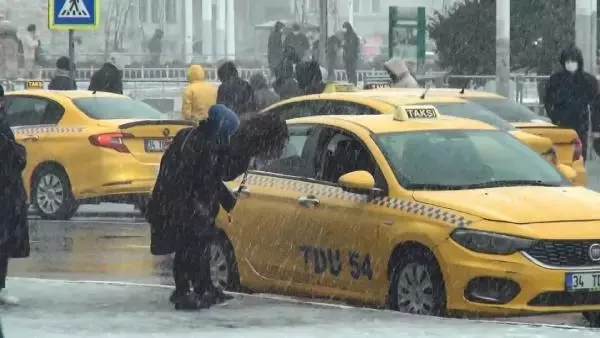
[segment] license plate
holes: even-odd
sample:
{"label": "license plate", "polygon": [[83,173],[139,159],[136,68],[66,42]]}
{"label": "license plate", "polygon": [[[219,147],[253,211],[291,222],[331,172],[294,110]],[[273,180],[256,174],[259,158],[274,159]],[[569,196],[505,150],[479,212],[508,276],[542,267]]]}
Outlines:
{"label": "license plate", "polygon": [[164,152],[168,146],[170,142],[167,140],[159,139],[161,140],[155,140],[149,139],[151,140],[145,140],[145,151],[148,152]]}
{"label": "license plate", "polygon": [[600,271],[595,272],[586,272],[566,273],[565,280],[566,290],[569,291],[592,290],[596,291],[600,290]]}

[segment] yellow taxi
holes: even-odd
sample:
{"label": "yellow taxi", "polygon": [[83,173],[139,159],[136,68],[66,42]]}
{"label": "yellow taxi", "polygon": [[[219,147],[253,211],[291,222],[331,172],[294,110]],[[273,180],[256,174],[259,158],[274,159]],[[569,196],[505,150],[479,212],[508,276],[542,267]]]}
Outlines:
{"label": "yellow taxi", "polygon": [[[561,128],[551,123],[549,119],[533,112],[524,106],[514,101],[494,93],[471,90],[465,90],[453,88],[432,88],[427,91],[427,96],[446,97],[458,97],[480,105],[496,114],[503,119],[509,122],[515,127],[525,132],[549,138],[553,142],[555,151],[557,158],[557,163],[568,165],[573,167],[577,173],[574,184],[584,186],[586,185],[587,179],[582,150],[582,143],[575,131],[571,129]],[[397,93],[404,95],[416,96],[422,94],[423,89],[383,88],[378,91]]]}
{"label": "yellow taxi", "polygon": [[134,202],[151,192],[163,152],[170,140],[179,130],[193,123],[168,119],[166,115],[144,103],[122,95],[99,92],[81,91],[54,91],[34,89],[7,93],[5,107],[7,118],[19,143],[27,148],[27,164],[23,176],[30,201],[40,216],[46,219],[68,219],[73,216],[81,202],[117,201],[122,202]]}
{"label": "yellow taxi", "polygon": [[[440,115],[433,105],[403,106],[394,114],[374,116],[317,116],[288,120],[289,141],[280,158],[267,161],[256,159],[239,194],[239,200],[229,222],[223,213],[218,220],[222,235],[211,245],[213,282],[227,288],[244,288],[253,291],[337,299],[418,314],[443,315],[456,313],[507,314],[563,312],[584,312],[589,316],[600,310],[600,216],[600,194],[571,184],[568,179],[575,172],[566,165],[553,166],[511,135],[482,122]],[[236,190],[242,178],[229,182]]]}
{"label": "yellow taxi", "polygon": [[407,104],[431,104],[443,114],[453,116],[473,119],[485,122],[497,128],[508,132],[540,153],[552,163],[556,163],[555,152],[550,139],[521,131],[488,110],[478,105],[459,98],[427,96],[423,97],[405,96],[400,96],[392,92],[386,92],[370,90],[366,91],[325,93],[316,95],[301,96],[279,102],[265,109],[267,111],[278,112],[285,120],[300,117],[322,115],[366,115],[393,114],[399,106]]}

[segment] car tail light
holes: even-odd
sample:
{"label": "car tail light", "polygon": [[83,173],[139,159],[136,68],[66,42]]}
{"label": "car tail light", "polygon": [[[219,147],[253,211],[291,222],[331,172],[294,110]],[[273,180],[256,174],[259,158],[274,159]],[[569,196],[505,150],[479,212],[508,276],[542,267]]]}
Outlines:
{"label": "car tail light", "polygon": [[558,163],[556,149],[553,147],[546,152],[541,155],[546,159],[546,160],[554,165],[557,165]]}
{"label": "car tail light", "polygon": [[582,157],[583,153],[583,145],[580,138],[578,137],[572,141],[572,143],[574,150],[573,157],[573,161],[579,160]]}
{"label": "car tail light", "polygon": [[130,152],[124,142],[124,139],[133,137],[129,134],[119,133],[105,133],[103,134],[93,135],[89,137],[89,140],[92,145],[112,149],[122,153],[128,153]]}

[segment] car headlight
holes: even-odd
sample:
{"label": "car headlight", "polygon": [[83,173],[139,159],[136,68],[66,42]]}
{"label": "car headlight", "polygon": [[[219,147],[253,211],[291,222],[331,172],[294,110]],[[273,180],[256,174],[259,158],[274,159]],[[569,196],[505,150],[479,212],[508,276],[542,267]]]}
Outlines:
{"label": "car headlight", "polygon": [[451,233],[451,238],[460,245],[470,250],[481,253],[503,255],[509,255],[529,248],[535,244],[535,240],[494,233],[464,229],[457,229]]}

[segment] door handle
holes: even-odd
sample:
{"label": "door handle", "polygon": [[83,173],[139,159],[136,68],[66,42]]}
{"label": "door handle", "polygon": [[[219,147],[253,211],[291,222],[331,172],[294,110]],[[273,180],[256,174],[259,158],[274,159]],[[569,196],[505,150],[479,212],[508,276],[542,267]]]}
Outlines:
{"label": "door handle", "polygon": [[319,205],[320,204],[320,200],[316,198],[316,197],[312,195],[307,195],[309,196],[302,196],[299,198],[298,199],[298,203],[303,206],[306,207],[315,207]]}
{"label": "door handle", "polygon": [[246,196],[250,196],[250,190],[248,187],[244,186],[240,186],[234,190],[234,192],[237,198],[238,197],[243,195]]}
{"label": "door handle", "polygon": [[23,137],[23,141],[37,141],[39,140],[39,136],[37,135],[29,135],[24,138]]}

